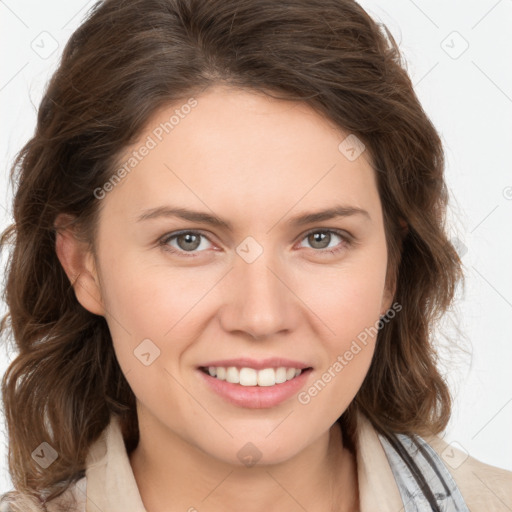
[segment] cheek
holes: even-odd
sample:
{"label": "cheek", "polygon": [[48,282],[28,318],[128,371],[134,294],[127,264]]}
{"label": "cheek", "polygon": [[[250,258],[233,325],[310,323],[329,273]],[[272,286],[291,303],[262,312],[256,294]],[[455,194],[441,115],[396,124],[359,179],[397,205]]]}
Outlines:
{"label": "cheek", "polygon": [[304,292],[312,300],[307,304],[322,320],[327,329],[323,329],[322,342],[327,353],[316,373],[315,378],[306,389],[298,395],[298,401],[313,418],[327,415],[329,421],[334,421],[346,409],[357,393],[367,373],[373,357],[378,330],[382,295],[384,287],[385,274],[375,266],[362,271],[347,268],[331,275],[329,279],[316,280],[317,284],[323,284],[321,293],[316,287]]}
{"label": "cheek", "polygon": [[301,288],[302,296],[307,297],[307,305],[322,321],[323,326],[321,337],[327,356],[323,361],[312,387],[306,390],[302,403],[306,404],[316,396],[321,394],[322,398],[315,401],[315,407],[339,411],[347,407],[356,394],[366,375],[373,356],[377,334],[385,283],[386,266],[387,262],[385,244],[383,243],[348,260],[340,267],[318,272],[311,278],[302,282],[309,283]]}
{"label": "cheek", "polygon": [[[210,286],[206,276],[202,277],[200,271],[189,268],[171,268],[171,264],[151,265],[142,257],[136,254],[131,256],[125,254],[122,258],[110,256],[110,260],[106,260],[102,290],[107,309],[113,318],[112,322],[121,324],[130,332],[136,332],[138,336],[149,336],[149,334],[162,338],[205,294]],[[115,254],[114,249],[109,254]]]}
{"label": "cheek", "polygon": [[367,257],[358,259],[354,258],[345,264],[327,269],[320,269],[316,272],[309,272],[307,278],[303,279],[298,292],[312,311],[322,320],[330,336],[325,339],[332,339],[334,344],[339,343],[343,344],[357,335],[366,328],[375,324],[380,315],[385,284],[386,262],[386,255],[378,253],[374,258]]}
{"label": "cheek", "polygon": [[359,347],[349,345],[348,350],[340,353],[327,365],[318,371],[307,387],[297,395],[298,406],[305,421],[312,422],[314,431],[325,428],[325,424],[331,425],[346,409],[354,399],[367,373],[373,353],[373,343],[365,345],[358,343]]}
{"label": "cheek", "polygon": [[179,366],[191,340],[197,339],[201,334],[202,323],[190,321],[201,310],[202,300],[208,297],[208,292],[219,278],[211,272],[207,274],[191,268],[170,269],[169,266],[149,266],[135,257],[131,259],[125,256],[120,265],[111,263],[103,283],[108,312],[108,323],[118,361],[135,394],[144,393],[149,399],[162,393],[162,389],[155,386],[159,382],[169,381],[171,389],[173,388],[172,374],[179,378]]}

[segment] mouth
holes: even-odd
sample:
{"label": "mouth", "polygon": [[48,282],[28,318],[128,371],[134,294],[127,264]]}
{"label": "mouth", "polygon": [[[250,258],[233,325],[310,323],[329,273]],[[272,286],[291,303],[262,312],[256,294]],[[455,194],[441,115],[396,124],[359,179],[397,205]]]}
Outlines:
{"label": "mouth", "polygon": [[242,358],[234,360],[213,361],[197,368],[197,373],[201,380],[206,386],[215,395],[234,406],[245,409],[264,409],[278,406],[288,401],[306,386],[313,369],[297,361],[272,358],[260,361]]}
{"label": "mouth", "polygon": [[298,377],[303,373],[310,371],[311,367],[302,368],[281,366],[279,367],[270,367],[259,369],[248,367],[226,366],[211,366],[205,367],[201,366],[199,370],[215,379],[229,383],[247,387],[271,387],[286,383]]}
{"label": "mouth", "polygon": [[196,368],[201,382],[215,395],[235,406],[246,409],[261,409],[274,407],[287,402],[306,386],[314,369],[302,361],[276,357],[269,357],[261,359],[245,357],[206,361]]}

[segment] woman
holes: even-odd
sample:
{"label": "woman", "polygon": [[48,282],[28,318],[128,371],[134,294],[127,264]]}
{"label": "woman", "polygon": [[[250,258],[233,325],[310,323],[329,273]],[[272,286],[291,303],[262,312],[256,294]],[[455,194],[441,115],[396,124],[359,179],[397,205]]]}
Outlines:
{"label": "woman", "polygon": [[393,38],[352,1],[108,0],[97,5],[71,39],[40,106],[36,134],[21,151],[13,169],[20,172],[14,204],[14,224],[3,233],[2,244],[14,239],[5,293],[18,354],[4,376],[2,390],[9,437],[9,466],[15,489],[3,496],[5,510],[141,511],[300,510],[315,511],[504,510],[512,505],[510,472],[485,465],[445,444],[438,436],[450,418],[450,393],[437,368],[432,326],[451,303],[461,272],[460,261],[443,228],[447,201],[442,143],[417,99]]}

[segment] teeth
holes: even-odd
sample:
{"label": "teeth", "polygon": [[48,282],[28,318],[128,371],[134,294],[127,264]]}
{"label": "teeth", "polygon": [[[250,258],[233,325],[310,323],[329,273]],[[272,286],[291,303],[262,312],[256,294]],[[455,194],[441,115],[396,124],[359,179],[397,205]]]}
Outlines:
{"label": "teeth", "polygon": [[209,375],[220,380],[224,380],[230,383],[239,384],[243,386],[259,386],[264,387],[273,386],[277,384],[283,383],[300,375],[302,371],[302,369],[281,367],[277,368],[268,368],[257,370],[252,368],[244,367],[240,369],[236,367],[213,367],[209,366],[208,371]]}
{"label": "teeth", "polygon": [[271,368],[267,368],[259,371],[258,370],[257,381],[258,386],[272,386],[276,384],[276,374],[275,370]]}
{"label": "teeth", "polygon": [[239,383],[240,381],[240,375],[236,367],[228,367],[226,371],[226,381],[232,383]]}
{"label": "teeth", "polygon": [[275,372],[275,382],[277,383],[281,383],[286,382],[287,378],[286,377],[287,372],[285,367],[279,367]]}
{"label": "teeth", "polygon": [[235,379],[230,382],[239,383],[243,386],[256,386],[257,384],[258,373],[255,369],[249,368],[241,368],[239,372],[237,368],[232,367],[233,372],[235,375]]}

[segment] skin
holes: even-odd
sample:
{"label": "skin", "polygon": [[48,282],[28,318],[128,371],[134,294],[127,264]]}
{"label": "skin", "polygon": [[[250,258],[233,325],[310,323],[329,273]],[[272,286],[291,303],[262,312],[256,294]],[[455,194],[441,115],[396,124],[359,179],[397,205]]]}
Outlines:
{"label": "skin", "polygon": [[[195,510],[217,512],[228,510],[261,511],[358,510],[357,475],[354,455],[343,445],[337,420],[355,396],[369,368],[376,340],[369,338],[368,344],[305,406],[295,396],[272,408],[252,409],[231,405],[205,385],[196,367],[209,360],[237,357],[286,357],[306,362],[313,368],[302,390],[306,390],[347,350],[360,332],[376,323],[391,305],[393,292],[385,287],[387,251],[379,193],[367,150],[351,162],[337,147],[347,135],[304,103],[272,99],[263,94],[216,86],[197,96],[198,105],[102,200],[96,259],[67,229],[57,236],[56,251],[82,306],[107,319],[119,364],[136,396],[141,441],[129,458],[147,512]],[[142,211],[162,205],[180,206],[216,215],[233,223],[233,230],[170,217],[136,222]],[[335,218],[293,228],[286,223],[291,217],[341,204],[362,208],[370,214]],[[200,246],[191,250],[182,236],[166,243],[179,253],[166,252],[158,241],[168,234],[189,229],[203,233]],[[138,143],[126,150],[126,156],[139,146],[159,123],[169,119],[177,106],[172,104],[153,115]],[[252,264],[237,255],[236,248],[250,235],[264,251]],[[161,354],[147,367],[133,353],[142,340],[150,338]],[[246,467],[236,454],[248,441],[257,446],[262,455],[256,466]],[[350,233],[354,243],[348,244],[335,232],[322,246],[307,234],[313,229],[322,233],[329,229]],[[326,254],[324,247],[341,249],[335,254]]]}

